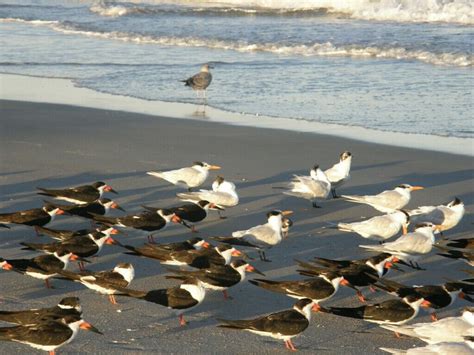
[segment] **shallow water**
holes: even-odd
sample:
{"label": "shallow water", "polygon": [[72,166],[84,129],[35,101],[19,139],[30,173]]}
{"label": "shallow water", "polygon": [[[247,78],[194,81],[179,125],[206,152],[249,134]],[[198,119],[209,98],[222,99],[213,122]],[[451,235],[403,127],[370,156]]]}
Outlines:
{"label": "shallow water", "polygon": [[0,71],[41,76],[73,78],[78,85],[99,91],[154,100],[177,102],[199,102],[194,93],[179,81],[197,72],[202,63],[210,62],[214,65],[212,85],[208,89],[209,105],[225,110],[330,123],[360,126],[380,130],[460,137],[474,137],[474,127],[472,122],[473,84],[472,70],[474,59],[472,52],[473,18],[472,4],[469,0],[447,1],[298,1],[299,8],[292,7],[293,1],[232,1],[220,2],[160,1],[108,2],[43,0],[34,2],[22,1],[21,5],[0,1],[0,32],[2,48],[0,55]]}

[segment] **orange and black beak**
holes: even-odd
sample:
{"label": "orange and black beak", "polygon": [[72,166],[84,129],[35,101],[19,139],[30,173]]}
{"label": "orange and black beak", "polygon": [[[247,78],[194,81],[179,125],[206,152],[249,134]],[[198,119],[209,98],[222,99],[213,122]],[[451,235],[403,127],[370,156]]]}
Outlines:
{"label": "orange and black beak", "polygon": [[421,303],[421,307],[426,308],[433,308],[433,307],[432,303],[427,300],[425,300]]}
{"label": "orange and black beak", "polygon": [[116,244],[116,240],[111,237],[109,237],[105,240],[105,244],[112,245]]}
{"label": "orange and black beak", "polygon": [[349,281],[343,278],[342,280],[341,278],[340,285],[348,287],[349,287],[353,286],[349,283]]}
{"label": "orange and black beak", "polygon": [[114,202],[111,206],[111,208],[120,210],[125,212],[125,209],[124,209],[116,203]]}
{"label": "orange and black beak", "polygon": [[103,335],[104,334],[95,327],[89,323],[85,321],[83,321],[80,326],[80,328],[86,330],[98,333],[99,334]]}
{"label": "orange and black beak", "polygon": [[58,208],[56,214],[57,215],[61,215],[65,214],[65,211],[61,209]]}
{"label": "orange and black beak", "polygon": [[410,189],[410,191],[422,190],[425,188],[421,186],[412,186]]}
{"label": "orange and black beak", "polygon": [[113,228],[110,232],[111,235],[115,235],[120,233],[121,232],[117,229]]}
{"label": "orange and black beak", "polygon": [[284,217],[285,216],[293,214],[293,211],[287,210],[286,211],[282,211],[281,213]]}
{"label": "orange and black beak", "polygon": [[210,170],[219,170],[222,168],[219,166],[215,165],[211,165],[207,168]]}
{"label": "orange and black beak", "polygon": [[232,256],[237,257],[242,256],[242,252],[238,251],[240,250],[234,249],[231,254]]}
{"label": "orange and black beak", "polygon": [[265,274],[261,272],[251,265],[247,265],[245,269],[248,272],[253,272],[259,274],[263,276],[265,276]]}
{"label": "orange and black beak", "polygon": [[6,262],[2,265],[2,269],[7,270],[13,270],[13,266],[9,263],[5,261]]}
{"label": "orange and black beak", "polygon": [[70,258],[68,259],[71,261],[75,261],[79,260],[79,256],[75,255],[76,254],[71,254]]}
{"label": "orange and black beak", "polygon": [[314,312],[318,312],[321,311],[321,306],[317,303],[315,303],[312,307],[312,311]]}
{"label": "orange and black beak", "polygon": [[118,192],[114,190],[111,186],[107,185],[104,187],[104,191],[109,192],[116,194],[118,194]]}
{"label": "orange and black beak", "polygon": [[171,217],[171,221],[174,223],[178,224],[182,223],[182,219],[178,216],[176,215],[174,215]]}
{"label": "orange and black beak", "polygon": [[205,241],[202,243],[202,247],[205,248],[210,248],[211,246],[211,244]]}

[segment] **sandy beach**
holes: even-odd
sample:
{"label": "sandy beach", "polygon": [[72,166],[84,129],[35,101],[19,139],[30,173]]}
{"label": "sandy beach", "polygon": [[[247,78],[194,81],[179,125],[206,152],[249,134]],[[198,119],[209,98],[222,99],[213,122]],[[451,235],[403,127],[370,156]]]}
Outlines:
{"label": "sandy beach", "polygon": [[[265,213],[273,209],[293,210],[294,225],[287,240],[267,253],[272,263],[252,262],[271,279],[298,279],[294,259],[308,260],[315,256],[330,258],[360,258],[369,254],[357,246],[368,242],[356,235],[325,229],[328,222],[351,221],[377,215],[378,211],[338,199],[321,202],[322,209],[314,209],[309,202],[283,195],[271,187],[284,185],[293,174],[306,174],[315,163],[326,169],[336,162],[340,153],[345,150],[353,152],[352,179],[338,192],[348,194],[369,194],[392,188],[401,183],[424,186],[426,190],[414,192],[409,207],[446,203],[457,196],[466,204],[466,215],[458,226],[447,233],[448,238],[470,237],[472,232],[474,200],[473,190],[473,157],[377,144],[318,134],[226,125],[203,120],[182,120],[116,111],[91,109],[72,106],[10,101],[0,101],[0,212],[13,211],[41,206],[42,198],[36,194],[36,187],[57,188],[80,185],[103,179],[120,193],[113,197],[128,213],[139,212],[141,205],[166,207],[180,204],[175,195],[180,189],[147,175],[145,171],[178,168],[199,160],[222,166],[220,174],[236,184],[241,200],[239,205],[226,211],[228,218],[220,221],[215,213],[198,226],[199,236],[224,235],[265,222]],[[104,336],[83,332],[70,344],[60,349],[60,354],[85,353],[243,353],[286,353],[283,343],[248,333],[217,328],[216,318],[246,318],[291,307],[295,301],[282,295],[270,293],[245,282],[229,290],[234,300],[225,301],[219,292],[209,293],[202,305],[187,314],[189,326],[179,327],[177,317],[170,311],[157,305],[121,297],[118,306],[110,304],[107,298],[76,284],[54,279],[55,290],[46,289],[42,281],[3,270],[0,274],[0,308],[6,310],[52,306],[63,297],[75,295],[81,298],[85,319],[104,332]],[[352,354],[383,353],[378,348],[383,346],[407,349],[423,343],[407,337],[396,339],[393,334],[366,322],[318,313],[313,315],[310,327],[293,341],[302,353]],[[168,287],[177,283],[165,278],[166,269],[153,260],[126,255],[118,246],[106,246],[99,257],[87,267],[91,270],[106,270],[121,262],[132,262],[136,270],[136,278],[131,285],[135,290]],[[465,264],[440,257],[433,252],[421,262],[427,271],[392,272],[389,278],[409,284],[441,283],[445,280],[466,277],[462,270]],[[21,241],[50,242],[46,237],[36,237],[32,229],[15,225],[11,230],[0,230],[1,258],[33,257],[40,254],[19,250]],[[181,226],[174,226],[159,234],[158,242],[182,241],[193,235]],[[360,305],[352,290],[342,288],[337,295],[323,305],[354,306]],[[87,228],[88,223],[76,218],[59,216],[50,226],[54,228]],[[146,241],[146,234],[127,229],[127,234],[116,237],[125,244],[140,245]],[[20,344],[2,342],[0,353],[42,353]],[[440,317],[457,314],[467,303],[458,299],[455,304],[440,313]],[[380,291],[368,296],[372,302],[391,298]],[[423,310],[415,321],[429,321],[429,315]],[[205,185],[210,186],[215,173]]]}

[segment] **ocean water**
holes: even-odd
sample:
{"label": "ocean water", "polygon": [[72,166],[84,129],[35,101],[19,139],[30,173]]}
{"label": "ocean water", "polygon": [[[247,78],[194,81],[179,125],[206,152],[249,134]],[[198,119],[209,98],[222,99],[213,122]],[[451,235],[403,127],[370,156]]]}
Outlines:
{"label": "ocean water", "polygon": [[108,93],[169,102],[200,103],[196,95],[179,81],[197,72],[203,63],[213,63],[213,81],[208,90],[208,104],[219,109],[255,115],[262,115],[328,123],[360,126],[377,130],[470,138],[474,137],[473,96],[474,81],[473,70],[474,12],[472,0],[313,0],[129,1],[32,0],[18,1],[0,0],[0,72],[49,77],[71,78],[77,86]]}

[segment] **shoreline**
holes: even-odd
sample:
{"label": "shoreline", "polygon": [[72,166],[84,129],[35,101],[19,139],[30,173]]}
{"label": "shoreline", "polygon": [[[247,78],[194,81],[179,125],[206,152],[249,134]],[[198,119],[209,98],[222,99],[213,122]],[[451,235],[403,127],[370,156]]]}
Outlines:
{"label": "shoreline", "polygon": [[146,100],[130,97],[104,93],[81,87],[77,87],[72,79],[39,77],[26,75],[0,73],[0,88],[2,100],[57,104],[144,114],[172,118],[221,123],[228,125],[311,133],[350,139],[362,142],[448,153],[467,156],[474,156],[474,140],[469,138],[449,137],[375,130],[357,126],[344,126],[336,124],[329,124],[301,119],[284,118],[231,112],[222,110],[207,106],[203,114],[201,105]]}

